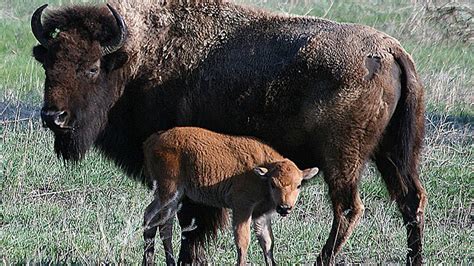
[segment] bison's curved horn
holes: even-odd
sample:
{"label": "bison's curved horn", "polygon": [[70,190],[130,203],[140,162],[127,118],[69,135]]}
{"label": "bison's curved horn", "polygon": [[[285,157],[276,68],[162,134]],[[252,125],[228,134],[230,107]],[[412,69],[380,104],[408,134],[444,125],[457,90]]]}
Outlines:
{"label": "bison's curved horn", "polygon": [[48,43],[48,39],[45,35],[43,27],[41,20],[42,13],[44,9],[49,5],[45,4],[41,6],[33,13],[31,20],[31,25],[32,31],[35,37],[43,47],[48,48],[47,43]]}
{"label": "bison's curved horn", "polygon": [[103,56],[110,54],[116,51],[121,48],[124,44],[126,40],[128,34],[126,25],[123,19],[113,7],[109,4],[107,4],[108,7],[112,13],[118,25],[120,33],[119,33],[117,37],[110,41],[109,43],[102,45],[101,50]]}

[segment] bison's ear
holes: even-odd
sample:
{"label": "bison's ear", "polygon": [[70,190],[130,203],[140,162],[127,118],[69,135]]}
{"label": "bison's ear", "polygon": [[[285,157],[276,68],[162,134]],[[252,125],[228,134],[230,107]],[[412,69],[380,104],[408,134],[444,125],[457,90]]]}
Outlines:
{"label": "bison's ear", "polygon": [[41,45],[38,45],[33,48],[33,56],[38,62],[43,63],[44,63],[44,58],[45,58],[47,53],[47,49]]}
{"label": "bison's ear", "polygon": [[128,59],[128,55],[124,52],[116,52],[105,56],[104,61],[105,59],[105,67],[107,72],[109,72],[122,67],[127,61]]}
{"label": "bison's ear", "polygon": [[312,168],[309,168],[302,171],[303,175],[303,180],[308,180],[315,176],[319,171],[320,170],[316,167]]}
{"label": "bison's ear", "polygon": [[263,167],[256,167],[252,169],[255,174],[263,179],[267,178],[266,177],[267,172],[268,174],[268,169]]}

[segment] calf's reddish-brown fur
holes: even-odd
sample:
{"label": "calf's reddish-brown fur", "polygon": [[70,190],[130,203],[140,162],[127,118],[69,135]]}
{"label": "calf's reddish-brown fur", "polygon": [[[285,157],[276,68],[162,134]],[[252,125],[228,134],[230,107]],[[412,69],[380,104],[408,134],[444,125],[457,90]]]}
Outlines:
{"label": "calf's reddish-brown fur", "polygon": [[158,225],[166,254],[167,265],[175,264],[171,244],[172,222],[183,195],[196,202],[220,208],[231,208],[233,215],[233,227],[239,265],[245,265],[250,236],[250,224],[253,219],[255,232],[259,241],[267,265],[274,265],[273,252],[273,238],[269,214],[274,210],[285,217],[295,205],[303,179],[308,179],[317,174],[318,168],[310,168],[302,171],[291,161],[284,158],[272,148],[253,138],[224,135],[199,128],[184,127],[171,129],[165,132],[152,135],[144,144],[145,168],[148,175],[156,184],[155,199],[147,208],[145,214],[145,243],[144,264],[153,264],[154,240]]}

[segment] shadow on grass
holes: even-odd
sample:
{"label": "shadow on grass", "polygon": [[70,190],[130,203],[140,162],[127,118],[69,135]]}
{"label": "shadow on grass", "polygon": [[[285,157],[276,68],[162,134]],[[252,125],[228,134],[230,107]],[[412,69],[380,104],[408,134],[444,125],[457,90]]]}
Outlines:
{"label": "shadow on grass", "polygon": [[20,122],[24,121],[35,120],[39,119],[40,115],[40,111],[41,107],[40,106],[29,103],[17,101],[0,101],[0,123],[3,124]]}
{"label": "shadow on grass", "polygon": [[470,145],[473,143],[474,131],[473,124],[474,126],[474,116],[471,114],[462,114],[456,115],[433,113],[428,112],[426,115],[426,129],[425,138],[430,144],[429,145],[437,144],[448,145]]}
{"label": "shadow on grass", "polygon": [[474,122],[474,115],[467,113],[466,114],[462,113],[457,115],[443,114],[428,112],[426,113],[427,125],[428,129],[434,127],[438,127],[447,125],[455,129],[463,129],[467,127],[468,129],[472,129]]}

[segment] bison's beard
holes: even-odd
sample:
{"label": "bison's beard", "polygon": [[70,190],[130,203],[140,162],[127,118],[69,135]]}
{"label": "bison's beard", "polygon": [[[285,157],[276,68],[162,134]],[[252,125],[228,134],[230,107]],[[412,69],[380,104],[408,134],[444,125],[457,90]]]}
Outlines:
{"label": "bison's beard", "polygon": [[83,119],[81,122],[76,120],[74,124],[73,129],[67,132],[55,133],[54,150],[58,157],[63,159],[67,161],[76,162],[82,160],[87,152],[93,145],[99,134],[102,129],[105,122],[105,114],[104,117],[95,117],[95,119],[89,120],[86,124]]}
{"label": "bison's beard", "polygon": [[76,162],[81,160],[84,156],[91,145],[90,141],[84,136],[80,136],[74,131],[63,134],[56,134],[55,136],[54,149],[59,158],[61,158],[67,161],[71,161]]}

